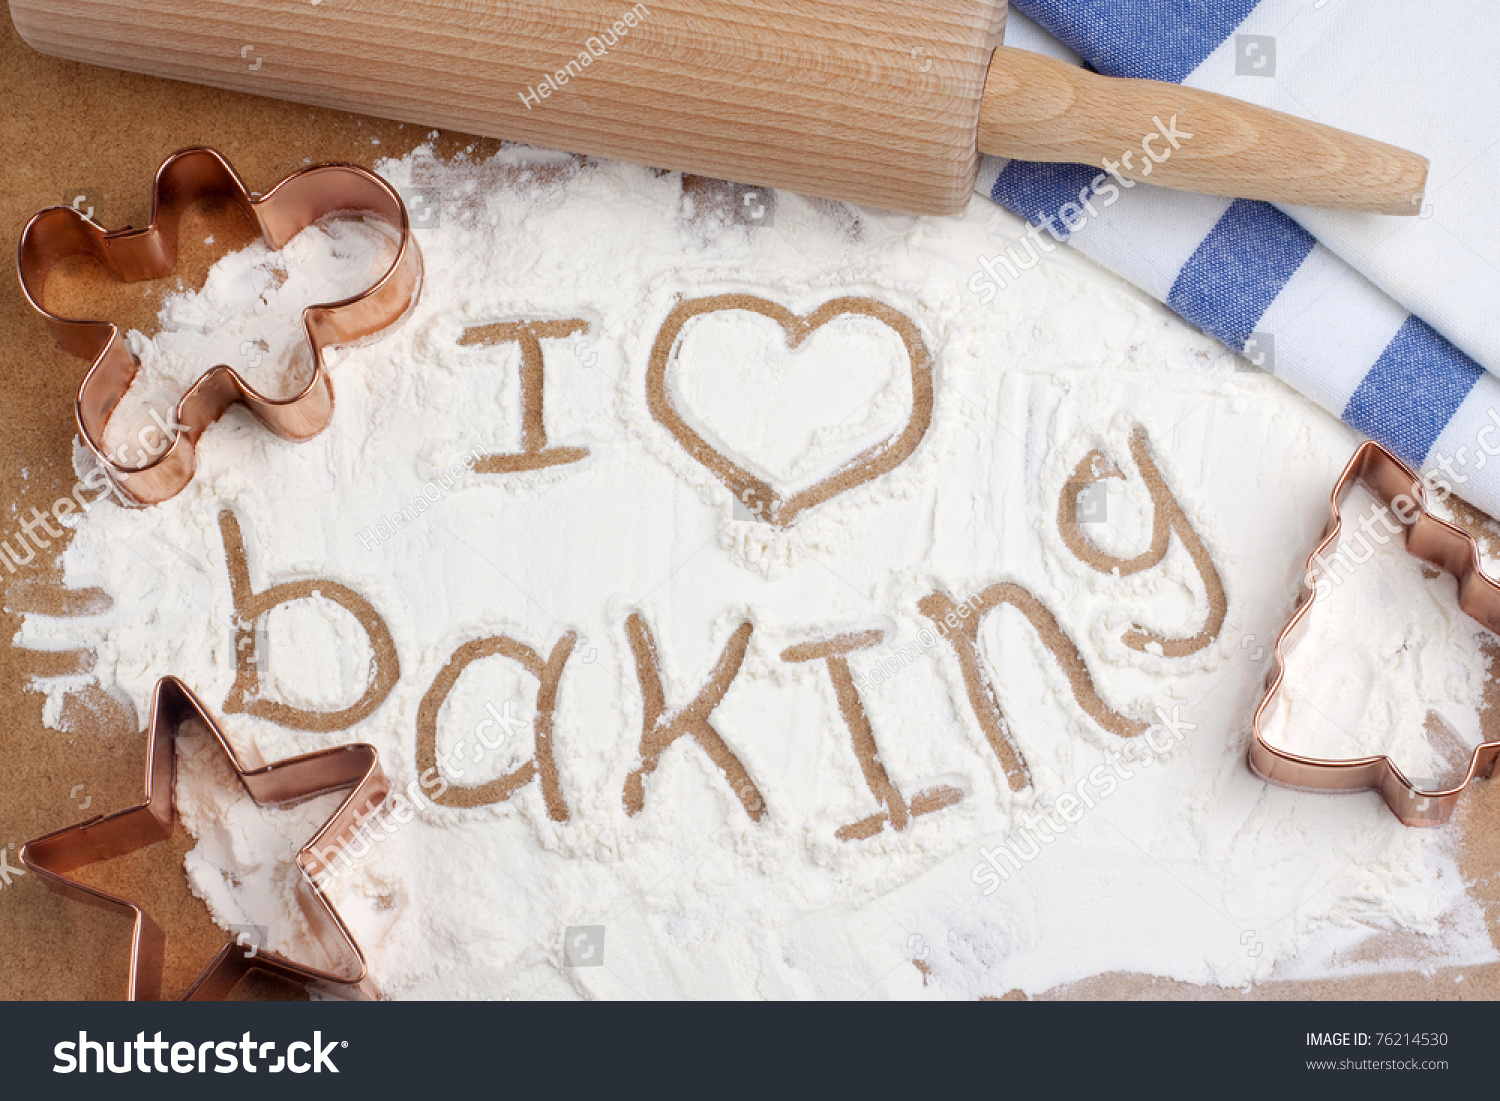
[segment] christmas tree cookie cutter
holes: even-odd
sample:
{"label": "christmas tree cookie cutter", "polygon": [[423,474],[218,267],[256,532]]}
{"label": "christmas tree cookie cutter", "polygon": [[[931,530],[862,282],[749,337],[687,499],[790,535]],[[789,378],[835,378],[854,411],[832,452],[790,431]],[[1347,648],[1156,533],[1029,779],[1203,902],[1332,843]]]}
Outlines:
{"label": "christmas tree cookie cutter", "polygon": [[1255,712],[1248,761],[1250,769],[1264,780],[1298,790],[1326,792],[1378,791],[1390,810],[1407,826],[1437,826],[1448,822],[1463,790],[1476,775],[1490,777],[1500,756],[1500,740],[1476,745],[1461,780],[1436,789],[1420,788],[1386,754],[1339,760],[1316,758],[1293,753],[1266,740],[1265,731],[1287,700],[1283,688],[1288,654],[1305,632],[1325,570],[1324,555],[1338,540],[1343,527],[1341,504],[1357,484],[1363,484],[1401,528],[1407,553],[1456,577],[1460,609],[1493,633],[1500,634],[1500,585],[1483,571],[1478,544],[1473,536],[1429,512],[1423,479],[1387,449],[1371,441],[1358,448],[1335,484],[1330,496],[1330,512],[1322,536],[1307,560],[1297,606],[1274,644],[1265,692]]}

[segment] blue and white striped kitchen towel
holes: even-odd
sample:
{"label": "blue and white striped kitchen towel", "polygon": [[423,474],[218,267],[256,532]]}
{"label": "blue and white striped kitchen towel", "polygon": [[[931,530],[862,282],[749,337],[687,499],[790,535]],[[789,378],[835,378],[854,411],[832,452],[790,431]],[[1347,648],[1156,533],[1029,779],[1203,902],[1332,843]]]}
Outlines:
{"label": "blue and white striped kitchen towel", "polygon": [[[1137,186],[1121,189],[1092,167],[984,159],[979,190],[1036,225],[1047,223],[1085,254],[1167,304],[1173,310],[1493,515],[1500,516],[1500,376],[1500,339],[1492,314],[1500,304],[1500,218],[1489,188],[1500,172],[1500,23],[1476,0],[1446,0],[1416,17],[1393,0],[1052,0],[1014,0],[1006,44],[1085,62],[1105,74],[1174,81],[1225,93],[1417,149],[1432,161],[1425,217],[1399,218],[1328,212]],[[1018,247],[1016,261],[1035,263]]]}

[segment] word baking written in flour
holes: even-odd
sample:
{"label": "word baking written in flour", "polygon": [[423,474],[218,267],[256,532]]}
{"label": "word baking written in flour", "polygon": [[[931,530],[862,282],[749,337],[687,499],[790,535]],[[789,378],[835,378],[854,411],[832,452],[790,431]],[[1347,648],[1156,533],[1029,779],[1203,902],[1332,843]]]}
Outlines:
{"label": "word baking written in flour", "polygon": [[[255,589],[238,520],[226,509],[219,516],[235,611],[237,678],[223,710],[246,712],[299,730],[342,730],[372,713],[389,696],[401,674],[389,628],[368,601],[344,585],[327,579],[305,579]],[[417,712],[414,762],[426,800],[440,807],[464,809],[499,804],[534,782],[550,819],[561,824],[572,817],[554,753],[554,719],[566,669],[581,636],[570,629],[543,651],[502,632],[458,645],[425,691]],[[946,642],[959,668],[970,709],[1013,792],[1028,789],[1033,782],[1024,755],[1010,734],[990,672],[980,653],[980,622],[990,612],[1007,605],[1021,614],[1068,681],[1074,702],[1102,729],[1124,740],[1139,738],[1149,725],[1114,709],[1099,695],[1081,652],[1045,603],[1022,584],[1006,580],[958,599],[939,588],[917,601],[917,611],[932,624],[933,636]],[[680,741],[694,745],[715,767],[751,822],[763,821],[768,807],[760,786],[712,720],[743,666],[755,628],[751,621],[739,622],[725,642],[705,683],[689,700],[667,700],[656,639],[645,617],[637,610],[622,621],[642,703],[637,763],[622,782],[621,801],[627,816],[636,817],[647,807],[650,780],[668,750]],[[301,709],[260,697],[256,623],[276,606],[314,596],[330,600],[352,613],[368,637],[373,663],[365,692],[354,704],[333,713]],[[506,659],[537,683],[530,758],[508,773],[482,784],[459,787],[443,778],[456,756],[451,750],[442,762],[438,753],[439,716],[463,673],[474,663],[494,656]],[[784,647],[779,658],[788,664],[821,665],[838,706],[840,718],[875,811],[834,831],[846,843],[909,828],[914,821],[961,802],[964,791],[939,783],[906,795],[887,772],[850,658],[880,646],[887,637],[883,629],[856,629]],[[1132,438],[1132,451],[1155,508],[1153,543],[1176,532],[1195,560],[1202,545],[1152,460],[1144,432]],[[1139,648],[1190,653],[1217,635],[1222,621],[1222,586],[1211,562],[1198,562],[1211,607],[1208,628],[1187,639],[1166,638],[1134,628],[1124,638],[1140,640]],[[1090,553],[1084,563],[1105,573],[1120,568],[1085,543],[1067,545]],[[1082,463],[1101,477],[1125,476],[1095,452]],[[1154,548],[1124,564],[1136,572],[1166,555]],[[1066,487],[1059,505],[1060,524],[1068,515]],[[516,722],[491,715],[509,730]]]}

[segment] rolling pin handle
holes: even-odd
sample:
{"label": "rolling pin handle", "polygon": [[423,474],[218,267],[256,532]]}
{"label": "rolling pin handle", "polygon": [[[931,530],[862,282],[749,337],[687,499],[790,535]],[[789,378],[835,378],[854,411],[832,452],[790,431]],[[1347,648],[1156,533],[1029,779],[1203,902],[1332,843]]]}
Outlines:
{"label": "rolling pin handle", "polygon": [[1172,188],[1234,197],[1392,215],[1414,215],[1421,212],[1429,162],[1413,152],[1338,129],[1217,94],[1160,81],[1104,77],[1039,54],[1006,47],[996,49],[986,76],[978,124],[978,149],[982,153],[1035,161],[1092,164],[1124,178]]}

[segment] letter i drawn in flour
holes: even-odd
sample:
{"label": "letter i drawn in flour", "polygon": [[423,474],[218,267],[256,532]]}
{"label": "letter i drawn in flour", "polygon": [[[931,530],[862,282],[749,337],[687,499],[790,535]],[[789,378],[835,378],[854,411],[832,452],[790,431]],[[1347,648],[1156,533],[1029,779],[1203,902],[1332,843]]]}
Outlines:
{"label": "letter i drawn in flour", "polygon": [[541,341],[567,338],[589,331],[589,322],[581,317],[561,320],[526,320],[468,327],[459,340],[460,346],[479,344],[489,346],[514,342],[521,348],[521,451],[509,453],[494,453],[479,457],[472,468],[478,474],[517,473],[578,462],[590,453],[585,447],[549,447],[544,419],[544,357]]}
{"label": "letter i drawn in flour", "polygon": [[840,842],[862,840],[879,834],[888,824],[896,832],[905,831],[915,818],[935,812],[963,800],[963,791],[951,786],[940,785],[918,792],[908,803],[881,762],[873,731],[849,667],[847,654],[879,645],[885,637],[880,629],[838,635],[828,639],[787,647],[780,658],[789,663],[824,661],[834,688],[842,717],[847,728],[867,786],[884,810],[838,829],[835,835]]}

